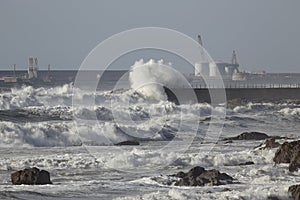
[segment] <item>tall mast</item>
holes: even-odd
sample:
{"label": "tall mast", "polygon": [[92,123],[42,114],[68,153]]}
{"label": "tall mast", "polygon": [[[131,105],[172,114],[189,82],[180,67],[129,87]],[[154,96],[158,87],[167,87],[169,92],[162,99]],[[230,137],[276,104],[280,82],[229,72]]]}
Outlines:
{"label": "tall mast", "polygon": [[13,67],[13,76],[16,77],[16,64],[14,64]]}
{"label": "tall mast", "polygon": [[198,38],[198,42],[201,47],[199,47],[200,49],[200,54],[201,58],[200,56],[200,62],[207,62],[205,54],[205,49],[204,51],[202,37],[199,33]]}
{"label": "tall mast", "polygon": [[198,42],[202,47],[203,45],[202,38],[200,34],[198,36]]}

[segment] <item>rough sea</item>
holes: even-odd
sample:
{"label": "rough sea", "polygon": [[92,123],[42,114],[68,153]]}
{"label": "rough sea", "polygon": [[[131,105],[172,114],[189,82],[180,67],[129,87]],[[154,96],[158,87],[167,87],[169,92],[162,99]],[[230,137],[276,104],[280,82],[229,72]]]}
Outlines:
{"label": "rough sea", "polygon": [[[91,91],[74,91],[72,83],[52,87],[41,87],[25,86],[2,91],[0,97],[0,199],[150,199],[252,199],[267,199],[273,196],[283,199],[288,199],[288,187],[300,181],[299,172],[288,172],[288,164],[274,164],[273,159],[276,149],[259,150],[255,148],[264,141],[235,141],[227,143],[221,139],[251,131],[258,131],[270,135],[290,138],[277,141],[281,143],[299,139],[300,121],[300,102],[290,101],[277,103],[271,102],[247,102],[241,103],[229,102],[225,105],[213,106],[205,103],[176,105],[161,98],[152,98],[162,90],[152,92],[149,98],[144,91],[140,93],[131,89]],[[183,171],[187,171],[195,166],[201,166],[207,169],[216,169],[233,177],[235,183],[221,186],[183,187],[165,184],[171,180],[168,175]],[[52,185],[12,185],[9,174],[27,167],[37,167],[50,172]],[[130,140],[139,140],[140,146],[114,146],[116,143]],[[88,102],[93,99],[93,104],[81,104],[74,106],[74,102]],[[113,81],[107,76],[105,84],[109,86]],[[255,165],[238,165],[252,160]],[[154,86],[153,90],[160,89]]]}

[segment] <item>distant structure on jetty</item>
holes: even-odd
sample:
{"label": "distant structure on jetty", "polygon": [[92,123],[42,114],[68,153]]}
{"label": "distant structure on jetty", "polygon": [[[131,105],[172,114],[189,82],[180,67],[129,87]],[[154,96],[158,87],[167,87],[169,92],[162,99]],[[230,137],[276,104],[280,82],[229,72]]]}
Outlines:
{"label": "distant structure on jetty", "polygon": [[51,76],[50,65],[48,65],[48,73],[46,77],[40,77],[39,75],[38,58],[30,57],[28,59],[28,66],[27,73],[21,74],[21,75],[16,73],[16,65],[13,66],[13,72],[12,76],[4,76],[0,77],[0,86],[3,87],[7,87],[21,85],[25,84],[26,85],[38,85],[43,86],[43,84],[50,84],[51,82]]}
{"label": "distant structure on jetty", "polygon": [[[195,63],[195,69],[194,76],[196,77],[213,78],[218,76],[218,70],[223,79],[230,80],[245,80],[245,76],[239,71],[239,64],[237,60],[237,56],[236,51],[233,51],[232,56],[231,62],[232,63],[216,61],[218,62],[208,62],[204,61],[204,62]],[[198,41],[201,46],[203,46],[203,44],[201,35],[198,35]],[[201,51],[201,57],[203,57],[204,53],[202,48]]]}

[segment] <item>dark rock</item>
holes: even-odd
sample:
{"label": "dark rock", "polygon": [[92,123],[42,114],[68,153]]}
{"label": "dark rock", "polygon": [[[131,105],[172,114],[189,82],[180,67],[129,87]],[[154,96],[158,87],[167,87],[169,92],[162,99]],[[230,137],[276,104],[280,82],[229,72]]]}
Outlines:
{"label": "dark rock", "polygon": [[298,149],[294,151],[292,157],[291,156],[291,161],[289,167],[289,171],[294,172],[292,171],[297,171],[300,167],[300,149]]}
{"label": "dark rock", "polygon": [[185,175],[185,173],[181,171],[179,172],[175,175],[175,176],[179,178],[183,178]]}
{"label": "dark rock", "polygon": [[187,173],[181,172],[180,172],[174,176],[181,178],[174,184],[177,186],[195,186],[214,185],[221,185],[225,184],[232,183],[233,179],[233,178],[225,173],[221,173],[218,171],[214,169],[210,170],[206,170],[203,168],[198,166],[193,168],[188,172]]}
{"label": "dark rock", "polygon": [[50,177],[50,173],[48,171],[42,170],[39,172],[39,176],[37,178],[36,184],[40,185],[47,184],[51,184]]}
{"label": "dark rock", "polygon": [[127,145],[139,145],[141,144],[137,141],[125,141],[121,142],[114,145],[120,146]]}
{"label": "dark rock", "polygon": [[239,166],[247,165],[251,165],[255,164],[255,163],[251,161],[248,161],[244,163],[240,163]]}
{"label": "dark rock", "polygon": [[280,146],[280,145],[279,143],[275,141],[275,138],[272,138],[268,139],[263,143],[256,148],[263,149],[267,149],[276,148]]}
{"label": "dark rock", "polygon": [[300,200],[300,185],[293,185],[289,187],[288,192],[291,193],[291,194],[293,198],[293,199],[298,200]]}
{"label": "dark rock", "polygon": [[289,167],[289,171],[296,171],[299,167],[300,169],[300,140],[296,141],[290,142],[284,142],[279,148],[275,154],[275,156],[272,160],[276,163],[290,163]]}
{"label": "dark rock", "polygon": [[192,177],[190,176],[195,177],[196,177],[200,176],[204,171],[205,173],[205,169],[203,167],[197,166],[193,168],[187,173],[187,176]]}
{"label": "dark rock", "polygon": [[33,167],[34,168],[27,168],[23,170],[21,170],[11,174],[11,180],[14,185],[19,185],[23,184],[30,185],[52,184],[52,183],[50,180],[50,175],[48,171],[42,170],[41,171],[37,168]]}
{"label": "dark rock", "polygon": [[226,138],[223,140],[264,140],[270,138],[270,136],[266,135],[268,134],[257,132],[245,132],[235,137],[232,137]]}
{"label": "dark rock", "polygon": [[270,196],[269,197],[268,195],[267,200],[280,200],[282,199],[276,196],[272,195]]}

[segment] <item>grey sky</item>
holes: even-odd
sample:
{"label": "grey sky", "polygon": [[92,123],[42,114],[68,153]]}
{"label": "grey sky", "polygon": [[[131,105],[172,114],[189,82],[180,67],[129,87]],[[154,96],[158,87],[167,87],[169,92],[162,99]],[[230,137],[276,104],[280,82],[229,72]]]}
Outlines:
{"label": "grey sky", "polygon": [[20,68],[26,68],[28,55],[39,57],[41,68],[45,68],[49,62],[55,69],[77,69],[85,57],[97,44],[113,34],[132,28],[147,26],[156,26],[174,29],[196,39],[198,33],[202,33],[205,48],[215,60],[229,61],[234,48],[238,53],[238,59],[242,69],[255,70],[266,70],[270,72],[300,72],[299,60],[300,34],[300,0],[244,0],[193,0],[189,1],[161,0],[144,1],[140,0],[109,0],[105,1],[99,0],[0,0],[0,70],[8,69],[12,64],[16,64]]}

